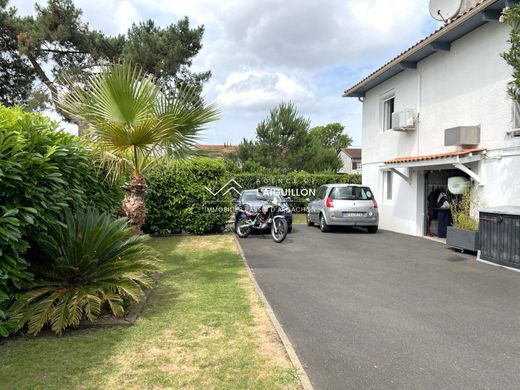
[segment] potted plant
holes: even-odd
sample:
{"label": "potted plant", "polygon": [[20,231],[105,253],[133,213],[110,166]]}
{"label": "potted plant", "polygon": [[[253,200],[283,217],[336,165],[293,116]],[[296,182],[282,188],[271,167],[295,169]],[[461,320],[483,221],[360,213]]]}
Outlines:
{"label": "potted plant", "polygon": [[466,190],[458,202],[453,202],[451,207],[452,213],[453,225],[448,227],[447,232],[447,237],[446,241],[447,245],[464,250],[474,251],[476,252],[479,248],[479,221],[471,215],[472,203],[471,194],[469,190]]}

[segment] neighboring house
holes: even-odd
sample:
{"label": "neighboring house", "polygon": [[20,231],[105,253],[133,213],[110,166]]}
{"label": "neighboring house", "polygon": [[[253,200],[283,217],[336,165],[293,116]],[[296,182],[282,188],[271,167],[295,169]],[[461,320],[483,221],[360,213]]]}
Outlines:
{"label": "neighboring house", "polygon": [[196,147],[202,154],[206,154],[210,155],[223,157],[225,155],[237,151],[238,147],[237,145],[221,144],[197,144]]}
{"label": "neighboring house", "polygon": [[342,148],[338,155],[338,157],[342,163],[342,167],[338,171],[338,173],[357,173],[361,174],[362,170],[362,148]]}
{"label": "neighboring house", "polygon": [[477,192],[484,206],[520,205],[520,111],[507,92],[512,79],[512,70],[500,56],[507,50],[510,28],[499,20],[503,8],[515,2],[504,0],[475,1],[433,33],[402,53],[346,91],[343,96],[358,97],[363,103],[363,184],[369,185],[375,193],[379,204],[381,228],[414,235],[425,235],[427,228],[427,197],[435,189],[445,190],[450,176],[461,176],[470,179],[472,188]]}

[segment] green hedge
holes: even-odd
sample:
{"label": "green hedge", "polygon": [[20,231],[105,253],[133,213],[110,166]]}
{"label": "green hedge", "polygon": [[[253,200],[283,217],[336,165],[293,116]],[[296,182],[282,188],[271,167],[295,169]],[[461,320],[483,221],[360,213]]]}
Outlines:
{"label": "green hedge", "polygon": [[5,317],[5,309],[23,283],[31,279],[32,275],[28,271],[28,261],[24,256],[31,244],[31,239],[55,223],[62,208],[76,204],[91,205],[107,211],[113,211],[122,196],[121,190],[104,182],[104,175],[97,166],[90,152],[79,138],[65,132],[57,130],[57,125],[41,115],[25,113],[21,108],[6,108],[0,105],[0,334],[6,335],[6,327],[1,324]]}
{"label": "green hedge", "polygon": [[147,174],[147,182],[149,190],[146,200],[148,211],[146,223],[144,227],[144,232],[156,234],[173,234],[185,232],[196,234],[202,234],[222,231],[232,212],[231,195],[222,196],[223,190],[215,196],[211,194],[210,190],[216,192],[225,184],[227,176],[224,163],[219,160],[200,158],[186,161],[166,163],[156,167]]}
{"label": "green hedge", "polygon": [[295,212],[301,211],[307,204],[306,198],[321,185],[331,183],[344,183],[361,184],[361,175],[357,174],[318,173],[317,173],[294,172],[284,175],[279,174],[273,175],[269,175],[254,173],[239,173],[234,176],[235,180],[239,183],[242,189],[254,189],[263,186],[274,186],[283,188],[287,195],[292,198],[291,206]]}
{"label": "green hedge", "polygon": [[[305,198],[309,196],[309,192],[326,183],[361,183],[361,175],[355,175],[324,173],[317,174],[301,173],[292,173],[285,175],[266,175],[254,173],[246,173],[234,174],[227,172],[225,165],[221,160],[202,158],[185,161],[164,163],[153,168],[147,175],[147,181],[149,189],[146,201],[148,211],[146,223],[143,229],[146,233],[157,234],[173,234],[186,233],[201,234],[219,232],[223,230],[226,222],[234,211],[231,202],[231,196],[238,196],[230,187],[234,187],[239,190],[252,189],[262,186],[278,186],[289,192],[292,199],[291,205],[296,212],[306,206]],[[223,188],[217,196],[212,195],[209,190],[215,192]],[[239,184],[231,183],[225,186],[232,178]],[[228,192],[225,196],[221,194]]]}

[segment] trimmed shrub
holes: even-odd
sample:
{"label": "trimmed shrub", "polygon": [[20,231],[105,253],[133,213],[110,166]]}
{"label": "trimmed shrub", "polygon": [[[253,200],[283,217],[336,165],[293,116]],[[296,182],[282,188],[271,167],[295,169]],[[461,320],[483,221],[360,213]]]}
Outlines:
{"label": "trimmed shrub", "polygon": [[234,183],[227,186],[215,197],[210,191],[216,192],[230,180],[235,179],[240,186],[234,185],[237,190],[254,189],[262,186],[275,186],[282,187],[292,199],[291,205],[294,211],[302,210],[307,204],[305,198],[309,197],[316,188],[327,183],[348,183],[361,184],[361,175],[356,175],[328,173],[313,174],[302,172],[284,174],[267,175],[256,173],[243,173],[234,175],[228,172],[222,160],[201,158],[186,161],[163,163],[153,168],[147,176],[147,182],[149,189],[146,201],[148,212],[146,222],[143,228],[145,232],[153,234],[174,234],[185,233],[202,234],[219,232],[223,230],[227,221],[232,214],[233,207],[231,201],[231,196],[238,196],[233,190],[224,195]]}
{"label": "trimmed shrub", "polygon": [[104,177],[91,153],[79,138],[63,131],[57,130],[57,125],[44,116],[24,112],[21,108],[6,108],[0,105],[0,334],[6,336],[9,328],[2,320],[6,319],[5,311],[16,291],[32,278],[32,274],[27,271],[28,263],[24,256],[31,243],[31,239],[56,224],[60,213],[66,206],[78,204],[94,205],[104,210],[112,210],[118,201],[117,197],[121,190],[103,181]]}
{"label": "trimmed shrub", "polygon": [[146,222],[143,229],[146,233],[161,234],[174,234],[183,232],[197,234],[213,233],[222,231],[232,212],[231,198],[229,194],[224,195],[222,190],[215,196],[209,191],[216,192],[226,183],[227,174],[223,161],[205,158],[199,158],[191,160],[164,163],[155,167],[148,173],[146,178],[149,190],[146,200],[148,210]]}

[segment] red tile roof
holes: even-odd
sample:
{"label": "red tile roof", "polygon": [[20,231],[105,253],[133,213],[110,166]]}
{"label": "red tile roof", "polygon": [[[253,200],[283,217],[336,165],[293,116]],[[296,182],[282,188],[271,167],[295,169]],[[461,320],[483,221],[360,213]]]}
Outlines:
{"label": "red tile roof", "polygon": [[427,41],[432,41],[438,38],[450,30],[451,27],[477,8],[482,6],[485,7],[499,0],[480,0],[471,7],[449,20],[449,21],[429,35],[425,37],[415,44],[399,54],[395,57],[371,73],[356,84],[344,91],[344,96],[346,96],[358,89],[363,84],[377,75],[384,72],[388,66],[404,60],[410,54],[421,47]]}
{"label": "red tile roof", "polygon": [[484,148],[473,148],[471,149],[464,149],[456,151],[437,154],[428,155],[420,156],[412,156],[398,157],[391,160],[388,160],[383,163],[388,164],[396,164],[410,162],[422,161],[427,160],[431,160],[447,158],[457,156],[464,156],[469,155],[475,153],[485,152],[487,150]]}

